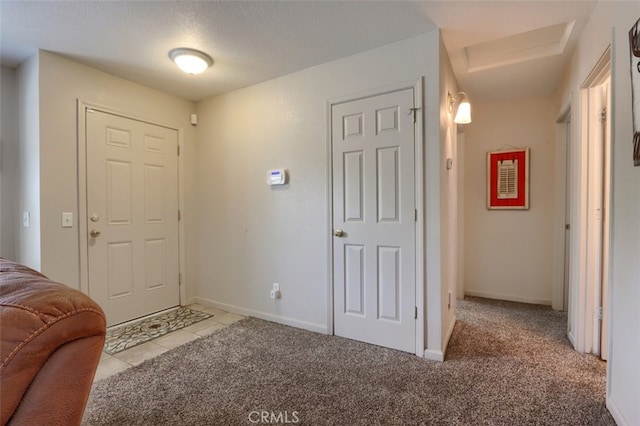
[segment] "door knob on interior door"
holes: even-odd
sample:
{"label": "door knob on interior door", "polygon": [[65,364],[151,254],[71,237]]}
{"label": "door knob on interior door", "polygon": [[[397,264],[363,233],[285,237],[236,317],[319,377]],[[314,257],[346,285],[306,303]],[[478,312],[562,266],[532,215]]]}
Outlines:
{"label": "door knob on interior door", "polygon": [[333,234],[337,237],[342,237],[346,234],[345,233],[344,231],[340,229],[336,229]]}
{"label": "door knob on interior door", "polygon": [[101,232],[101,231],[96,229],[92,229],[90,232],[90,236],[94,238],[100,236]]}

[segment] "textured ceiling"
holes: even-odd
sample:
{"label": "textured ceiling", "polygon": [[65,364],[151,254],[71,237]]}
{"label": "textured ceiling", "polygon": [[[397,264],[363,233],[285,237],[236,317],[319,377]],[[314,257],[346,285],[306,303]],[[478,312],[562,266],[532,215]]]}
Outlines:
{"label": "textured ceiling", "polygon": [[[555,88],[569,52],[595,3],[583,1],[500,2],[474,1],[200,1],[60,1],[45,2],[0,0],[0,59],[5,66],[15,67],[40,49],[49,50],[121,77],[191,100],[195,101],[416,35],[440,28],[460,86],[473,97],[489,99],[547,93]],[[472,46],[553,25],[576,21],[563,53],[550,56],[525,58],[509,65],[485,67],[484,71],[470,72],[466,48]],[[216,60],[213,68],[198,76],[188,76],[177,69],[166,54],[173,47],[194,47],[209,53]]]}

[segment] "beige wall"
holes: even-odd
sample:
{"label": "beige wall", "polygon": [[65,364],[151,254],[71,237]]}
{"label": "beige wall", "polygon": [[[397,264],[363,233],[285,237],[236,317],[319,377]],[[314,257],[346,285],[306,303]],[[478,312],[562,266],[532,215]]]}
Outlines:
{"label": "beige wall", "polygon": [[[555,125],[557,110],[553,97],[531,97],[504,101],[473,104],[473,122],[465,127],[465,232],[464,245],[465,279],[464,286],[465,294],[492,298],[550,305],[552,296],[553,242],[555,175]],[[488,210],[486,206],[486,152],[514,147],[530,147],[530,210]]]}
{"label": "beige wall", "polygon": [[0,176],[0,257],[15,260],[15,234],[19,231],[17,190],[18,182],[19,138],[19,101],[17,79],[17,73],[15,69],[1,67],[0,82],[1,86],[0,91]]}
{"label": "beige wall", "polygon": [[[121,113],[183,130],[183,167],[182,186],[185,190],[185,222],[194,216],[190,202],[193,195],[193,164],[195,156],[195,129],[189,123],[189,115],[195,111],[195,104],[99,71],[45,51],[38,53],[40,127],[39,125],[41,246],[41,270],[50,277],[79,289],[79,243],[78,226],[78,147],[77,100],[104,106]],[[61,228],[61,212],[74,212],[74,228]],[[192,257],[193,234],[187,229],[185,240],[187,245],[187,258]],[[33,124],[39,121],[27,113],[23,118]],[[188,266],[183,272],[188,279],[190,270]]]}
{"label": "beige wall", "polygon": [[[425,75],[424,98],[426,180],[424,197],[427,206],[421,212],[426,218],[427,251],[440,251],[440,119],[438,65],[439,50],[439,32],[430,33],[315,67],[198,103],[199,117],[197,163],[197,227],[199,231],[197,250],[197,300],[231,310],[327,333],[331,308],[329,299],[330,241],[329,214],[327,110],[329,101],[337,98],[356,97],[366,92],[381,91],[398,84],[414,84]],[[427,288],[436,289],[435,304],[440,305],[440,260],[426,257]],[[291,183],[285,188],[269,188],[265,182],[266,170],[277,167],[288,168]],[[434,321],[427,321],[427,338],[434,336],[433,350],[442,351],[439,308]],[[282,298],[276,302],[268,298],[273,281],[281,285]]]}
{"label": "beige wall", "polygon": [[[441,238],[440,250],[441,262],[441,284],[439,290],[439,306],[441,322],[441,332],[440,341],[441,347],[445,349],[454,327],[456,318],[455,313],[457,288],[458,264],[458,174],[464,165],[458,161],[457,126],[453,121],[454,114],[448,111],[448,92],[455,96],[458,92],[458,87],[446,48],[441,39],[440,50],[440,95],[440,154],[441,160],[439,165],[440,179],[440,204]],[[453,162],[453,167],[447,171],[446,164],[446,158],[451,158]],[[451,292],[451,305],[449,305],[449,296]]]}

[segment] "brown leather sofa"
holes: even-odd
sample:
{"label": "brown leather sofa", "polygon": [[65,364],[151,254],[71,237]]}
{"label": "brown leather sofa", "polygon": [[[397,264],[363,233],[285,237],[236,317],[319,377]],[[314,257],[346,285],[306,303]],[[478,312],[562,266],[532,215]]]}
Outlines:
{"label": "brown leather sofa", "polygon": [[0,425],[80,425],[105,340],[106,323],[104,314],[100,307],[86,295],[65,285],[53,282],[34,270],[0,258]]}

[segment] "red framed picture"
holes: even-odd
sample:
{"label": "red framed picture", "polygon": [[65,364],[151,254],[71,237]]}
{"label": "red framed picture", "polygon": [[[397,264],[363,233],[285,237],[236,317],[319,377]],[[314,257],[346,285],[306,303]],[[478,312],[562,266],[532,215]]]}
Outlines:
{"label": "red framed picture", "polygon": [[523,148],[506,151],[496,151],[487,153],[487,209],[529,209],[529,148]]}

